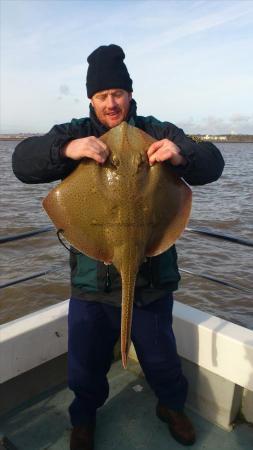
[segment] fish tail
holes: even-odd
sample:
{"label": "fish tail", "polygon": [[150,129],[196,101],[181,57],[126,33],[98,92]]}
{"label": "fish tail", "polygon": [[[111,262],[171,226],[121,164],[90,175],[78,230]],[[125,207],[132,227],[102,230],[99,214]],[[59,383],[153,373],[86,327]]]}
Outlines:
{"label": "fish tail", "polygon": [[132,316],[133,308],[134,292],[136,276],[136,270],[132,270],[128,267],[127,267],[121,271],[122,283],[122,299],[121,322],[121,347],[122,365],[126,370],[129,350],[131,342],[131,334]]}

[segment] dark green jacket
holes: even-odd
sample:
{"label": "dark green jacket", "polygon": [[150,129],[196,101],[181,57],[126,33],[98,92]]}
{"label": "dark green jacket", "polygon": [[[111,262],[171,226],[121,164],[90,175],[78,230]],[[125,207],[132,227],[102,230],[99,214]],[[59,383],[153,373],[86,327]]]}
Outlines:
{"label": "dark green jacket", "polygon": [[[13,171],[20,180],[26,183],[43,183],[65,178],[79,163],[75,161],[61,157],[60,150],[69,140],[90,136],[99,137],[109,130],[99,122],[91,106],[90,118],[74,119],[69,123],[54,126],[49,132],[43,136],[27,138],[16,146],[13,156]],[[201,185],[212,182],[218,179],[223,171],[224,161],[219,151],[212,143],[197,141],[185,135],[183,131],[169,122],[161,122],[151,116],[145,117],[136,115],[136,103],[132,99],[130,111],[126,120],[130,124],[145,131],[157,140],[167,138],[174,142],[180,149],[187,162],[186,166],[172,167],[169,162],[165,162],[179,177],[183,177],[186,182],[191,185]],[[120,276],[114,266],[107,266],[82,254],[70,255],[72,295],[78,298],[100,301],[117,305],[121,305],[121,283]],[[156,300],[167,292],[171,292],[177,289],[180,278],[177,263],[177,256],[175,246],[157,257],[148,258],[141,266],[137,277],[135,293],[135,301],[143,304]]]}

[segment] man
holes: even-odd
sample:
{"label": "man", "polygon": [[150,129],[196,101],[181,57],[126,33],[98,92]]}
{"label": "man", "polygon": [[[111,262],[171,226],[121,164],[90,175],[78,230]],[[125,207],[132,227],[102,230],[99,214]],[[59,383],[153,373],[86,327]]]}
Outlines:
{"label": "man", "polygon": [[[45,136],[28,138],[17,146],[13,155],[13,171],[20,180],[27,183],[43,183],[65,178],[78,164],[82,158],[91,158],[101,165],[105,162],[109,154],[109,148],[98,139],[102,134],[124,121],[145,131],[157,140],[149,149],[147,153],[150,165],[160,163],[168,165],[178,176],[184,178],[190,185],[200,185],[215,181],[222,173],[224,162],[219,150],[211,143],[196,142],[184,134],[182,130],[168,122],[161,122],[153,117],[144,117],[136,115],[136,104],[132,97],[132,82],[124,62],[124,54],[121,48],[115,45],[98,47],[88,58],[87,93],[91,101],[89,118],[74,119],[69,123],[54,126]],[[106,376],[112,361],[113,348],[119,336],[120,330],[120,315],[121,289],[120,276],[113,266],[108,267],[81,254],[70,256],[72,290],[69,309],[69,333],[68,374],[69,386],[76,396],[69,409],[71,421],[73,428],[70,443],[70,450],[94,450],[94,435],[97,409],[102,406],[108,396],[109,388]],[[183,411],[187,393],[187,382],[182,373],[174,336],[172,329],[172,317],[173,293],[177,288],[180,278],[177,266],[177,258],[175,246],[161,255],[151,258],[141,265],[136,284],[131,337],[144,373],[158,400],[156,413],[159,418],[168,424],[170,432],[176,440],[185,445],[194,444],[195,436],[193,426]]]}

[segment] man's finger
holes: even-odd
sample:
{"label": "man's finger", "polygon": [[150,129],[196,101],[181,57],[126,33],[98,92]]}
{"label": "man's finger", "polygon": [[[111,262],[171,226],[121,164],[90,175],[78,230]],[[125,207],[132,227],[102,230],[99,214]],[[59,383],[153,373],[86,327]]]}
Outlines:
{"label": "man's finger", "polygon": [[108,150],[107,145],[99,139],[97,139],[97,140],[99,144],[99,146],[100,144],[102,148],[103,146],[103,149],[107,150],[106,149]]}
{"label": "man's finger", "polygon": [[152,165],[156,162],[160,162],[161,160],[160,156],[159,151],[156,151],[154,154],[149,157],[149,164]]}
{"label": "man's finger", "polygon": [[101,164],[105,163],[105,162],[107,158],[107,157],[104,156],[100,154],[97,154],[93,155],[92,159],[94,159],[97,163]]}
{"label": "man's finger", "polygon": [[109,150],[107,146],[102,142],[98,139],[95,139],[97,140],[93,142],[89,149],[92,154],[95,153],[99,155],[101,155],[106,158],[107,158],[109,154]]}
{"label": "man's finger", "polygon": [[89,151],[85,153],[85,156],[94,160],[99,163],[104,163],[106,160],[108,156],[108,154],[104,149],[102,150],[98,147],[93,147],[89,149]]}
{"label": "man's finger", "polygon": [[157,141],[152,144],[151,145],[149,148],[147,152],[148,157],[149,157],[154,153],[163,145],[163,141]]}
{"label": "man's finger", "polygon": [[149,159],[149,163],[152,165],[155,162],[163,162],[163,161],[171,159],[173,156],[173,152],[172,152],[169,150],[168,150],[165,152],[166,149],[163,149],[161,148],[155,152]]}
{"label": "man's finger", "polygon": [[108,156],[108,152],[106,152],[103,148],[103,151],[99,150],[97,153],[97,158],[96,160],[100,163],[104,163],[106,160]]}

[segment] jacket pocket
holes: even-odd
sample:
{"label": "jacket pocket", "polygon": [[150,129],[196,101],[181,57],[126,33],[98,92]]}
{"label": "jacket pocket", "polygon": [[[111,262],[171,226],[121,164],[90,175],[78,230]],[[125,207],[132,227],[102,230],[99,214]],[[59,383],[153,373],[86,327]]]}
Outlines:
{"label": "jacket pocket", "polygon": [[71,281],[74,286],[82,290],[91,292],[92,291],[98,291],[97,270],[97,261],[92,259],[87,256],[82,254],[76,255],[70,255],[71,277]]}
{"label": "jacket pocket", "polygon": [[173,247],[160,255],[150,258],[149,259],[149,273],[150,287],[160,287],[168,283],[174,282],[178,282],[180,279],[177,263],[177,255],[176,250],[174,245]]}

